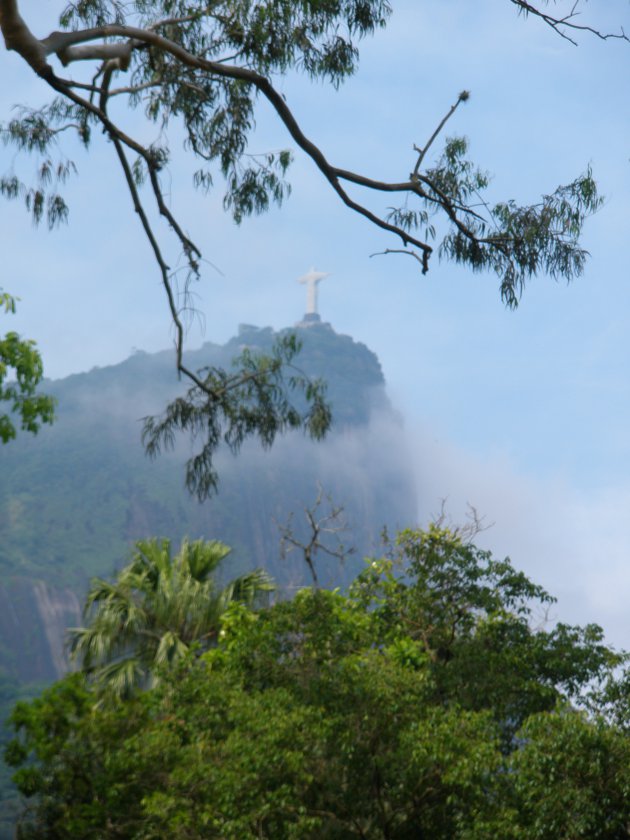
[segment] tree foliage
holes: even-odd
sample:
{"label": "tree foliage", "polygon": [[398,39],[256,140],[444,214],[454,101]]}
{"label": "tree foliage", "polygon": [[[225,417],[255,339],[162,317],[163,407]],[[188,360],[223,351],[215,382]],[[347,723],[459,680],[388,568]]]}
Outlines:
{"label": "tree foliage", "polygon": [[[66,217],[56,189],[69,175],[72,165],[63,157],[55,164],[50,156],[62,130],[71,129],[89,146],[95,125],[104,129],[113,141],[131,196],[149,238],[168,293],[171,279],[137,188],[148,180],[157,206],[180,243],[192,274],[198,274],[200,251],[188,238],[163,200],[159,177],[172,155],[165,139],[147,144],[136,139],[108,114],[109,102],[123,100],[130,109],[142,109],[147,119],[158,124],[161,138],[173,121],[183,125],[188,149],[200,162],[194,182],[204,189],[212,188],[217,169],[226,182],[224,204],[237,221],[283,201],[289,190],[284,178],[291,161],[290,150],[255,157],[247,153],[258,97],[266,97],[296,144],[309,155],[344,203],[396,237],[419,258],[426,273],[441,218],[444,222],[440,252],[473,267],[494,270],[500,278],[502,298],[515,307],[525,280],[532,275],[546,272],[569,279],[582,271],[585,253],[577,244],[584,220],[601,203],[590,171],[531,206],[521,207],[512,201],[493,203],[483,196],[490,179],[465,158],[466,139],[448,138],[443,151],[431,162],[432,147],[451,115],[470,95],[464,90],[424,145],[416,148],[409,178],[391,184],[335,167],[302,131],[285,100],[270,80],[294,69],[338,85],[356,70],[359,40],[385,25],[392,9],[386,0],[352,0],[342,3],[224,0],[199,9],[180,2],[137,2],[126,5],[98,0],[69,5],[59,19],[63,30],[38,41],[24,25],[16,32],[14,0],[4,0],[0,20],[8,49],[16,49],[59,95],[41,110],[23,109],[20,116],[3,126],[4,140],[43,157],[35,192],[8,178],[4,192],[9,197],[23,196],[38,221],[48,202],[50,225]],[[347,183],[380,193],[406,193],[405,204],[382,215],[357,202],[346,190]],[[54,55],[64,67],[79,61],[100,62],[100,70],[90,83],[59,77],[47,59]],[[129,75],[127,84],[117,88],[110,85],[122,73]],[[169,300],[177,324],[177,306]],[[536,11],[518,2],[521,11]]]}
{"label": "tree foliage", "polygon": [[193,643],[203,649],[216,639],[222,613],[233,603],[252,605],[273,588],[270,578],[261,569],[246,573],[229,581],[225,586],[219,586],[215,575],[231,549],[219,542],[185,541],[173,558],[169,540],[137,541],[131,561],[122,569],[113,582],[94,578],[87,596],[85,610],[87,626],[69,630],[72,655],[89,675],[99,694],[126,697],[137,687],[152,684],[157,678],[156,669],[166,664],[172,665],[188,654]]}
{"label": "tree foliage", "polygon": [[[315,440],[323,437],[331,424],[331,409],[325,399],[326,387],[322,380],[309,378],[292,363],[301,346],[294,333],[278,337],[269,353],[253,352],[246,348],[235,361],[231,372],[216,366],[198,372],[197,381],[186,394],[170,403],[161,417],[147,417],[144,424],[143,439],[148,454],[155,457],[162,448],[171,449],[175,446],[177,431],[187,431],[194,440],[203,439],[202,449],[187,462],[186,485],[201,501],[217,490],[218,475],[213,463],[214,454],[222,442],[235,454],[246,438],[256,435],[265,448],[270,448],[278,434],[286,430],[303,428]],[[297,392],[298,400],[290,400],[291,392]]]}
{"label": "tree foliage", "polygon": [[499,837],[517,840],[622,840],[630,828],[630,747],[627,724],[611,713],[624,705],[612,698],[625,684],[620,673],[628,659],[604,645],[599,627],[536,626],[537,612],[553,599],[505,561],[497,561],[453,532],[436,526],[426,532],[406,531],[388,557],[371,560],[347,595],[321,589],[304,589],[294,599],[257,612],[235,604],[224,613],[217,645],[200,658],[185,657],[173,668],[163,668],[160,684],[125,703],[94,710],[92,692],[80,674],[71,675],[30,704],[20,703],[12,715],[18,735],[6,751],[20,788],[33,806],[21,837],[83,837],[102,834],[132,838],[332,838],[482,840]]}
{"label": "tree foliage", "polygon": [[[9,413],[0,414],[0,442],[5,443],[15,438],[17,433],[16,422],[22,430],[36,434],[42,423],[52,423],[54,411],[54,399],[36,391],[43,377],[43,363],[34,341],[21,338],[18,333],[11,331],[0,338],[0,402],[8,403]],[[6,314],[15,313],[16,299],[0,289],[0,307]]]}
{"label": "tree foliage", "polygon": [[[414,256],[427,273],[435,247],[443,257],[497,275],[503,302],[515,308],[528,278],[543,273],[570,280],[582,272],[587,254],[580,244],[583,223],[602,203],[589,168],[571,183],[544,194],[539,202],[524,207],[512,200],[497,200],[489,193],[490,178],[467,159],[467,141],[461,137],[446,138],[441,152],[437,144],[451,115],[470,97],[464,90],[423,144],[415,146],[400,180],[390,182],[336,166],[302,129],[275,80],[295,70],[337,86],[357,69],[359,40],[385,26],[392,10],[388,0],[215,0],[205,5],[176,0],[137,0],[124,4],[114,0],[82,0],[61,10],[59,30],[37,39],[20,13],[17,0],[0,0],[0,27],[8,49],[16,51],[49,86],[52,98],[40,108],[24,107],[0,129],[4,141],[38,158],[34,185],[23,183],[12,169],[0,181],[0,193],[11,199],[23,199],[36,222],[46,218],[50,227],[68,218],[62,187],[75,168],[61,147],[63,138],[72,132],[87,148],[101,132],[108,137],[159,272],[175,328],[177,369],[195,385],[187,401],[170,410],[171,430],[185,426],[188,418],[194,430],[202,407],[208,419],[208,442],[225,417],[221,371],[201,377],[187,367],[183,356],[185,312],[190,281],[200,274],[201,251],[165,199],[162,184],[171,157],[170,130],[176,125],[183,130],[186,150],[198,164],[193,182],[202,190],[212,189],[218,176],[224,183],[224,207],[237,221],[283,202],[290,190],[286,177],[293,155],[290,149],[253,156],[248,149],[259,100],[266,99],[294,145],[311,160],[342,202],[375,226],[390,234],[402,247],[385,249]],[[569,40],[583,31],[603,37],[627,38],[624,33],[602,33],[578,19],[578,3],[556,17],[541,4],[510,0],[521,14],[536,16]],[[189,274],[180,295],[166,255],[165,239],[152,217],[157,213],[182,255]],[[207,442],[187,475],[195,490],[205,493],[217,483]],[[259,404],[272,413],[249,414],[246,433],[266,438],[273,419],[273,393]],[[260,390],[277,388],[277,378],[267,378],[266,363],[259,367]],[[251,384],[251,369],[247,365],[239,372],[246,392]],[[311,424],[309,412],[303,422],[307,431],[321,433],[322,423]],[[280,425],[292,426],[295,416],[286,414]],[[143,113],[146,122],[130,116],[133,111]],[[395,194],[401,201],[391,208]]]}

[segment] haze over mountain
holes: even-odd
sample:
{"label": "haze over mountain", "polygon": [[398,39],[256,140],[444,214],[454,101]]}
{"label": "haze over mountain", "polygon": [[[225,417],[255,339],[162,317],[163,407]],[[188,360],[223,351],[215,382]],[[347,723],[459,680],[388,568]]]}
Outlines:
{"label": "haze over mountain", "polygon": [[[175,451],[151,460],[145,456],[140,440],[143,416],[159,412],[186,386],[176,380],[171,350],[156,354],[136,353],[120,364],[46,383],[46,390],[58,399],[57,421],[34,438],[25,435],[0,450],[0,573],[0,670],[24,682],[54,678],[64,671],[63,628],[79,623],[82,595],[91,576],[107,576],[124,564],[133,540],[168,536],[176,546],[183,537],[220,539],[234,548],[227,571],[231,574],[263,565],[285,590],[311,582],[299,552],[281,557],[279,528],[291,518],[295,535],[303,536],[304,510],[314,504],[320,486],[343,511],[347,527],[340,539],[356,551],[342,563],[321,557],[319,573],[322,585],[345,585],[363,565],[363,557],[378,549],[380,531],[414,523],[416,516],[415,487],[404,446],[401,420],[390,407],[378,358],[364,345],[336,332],[329,324],[305,321],[297,329],[304,346],[296,363],[310,376],[326,378],[334,415],[333,428],[324,442],[315,443],[296,433],[280,439],[269,452],[251,441],[236,457],[227,452],[219,454],[219,494],[200,505],[184,488],[184,462],[191,453],[190,442],[182,439]],[[271,329],[243,325],[237,336],[221,346],[208,343],[188,355],[189,368],[228,364],[246,346],[253,350],[269,351],[277,334]]]}

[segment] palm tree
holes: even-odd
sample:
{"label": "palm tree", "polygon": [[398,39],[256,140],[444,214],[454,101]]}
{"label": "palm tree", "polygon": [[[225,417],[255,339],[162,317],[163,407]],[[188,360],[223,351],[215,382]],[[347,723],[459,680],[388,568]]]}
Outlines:
{"label": "palm tree", "polygon": [[216,582],[216,571],[231,549],[217,541],[183,541],[178,554],[172,558],[170,540],[137,541],[131,560],[112,582],[97,578],[92,581],[84,610],[87,626],[68,630],[71,653],[101,692],[120,697],[126,696],[139,687],[149,687],[157,682],[156,668],[176,662],[185,656],[195,642],[204,650],[213,643],[219,630],[220,618],[230,604],[240,602],[254,607],[274,588],[271,578],[261,569],[243,574],[221,587]]}

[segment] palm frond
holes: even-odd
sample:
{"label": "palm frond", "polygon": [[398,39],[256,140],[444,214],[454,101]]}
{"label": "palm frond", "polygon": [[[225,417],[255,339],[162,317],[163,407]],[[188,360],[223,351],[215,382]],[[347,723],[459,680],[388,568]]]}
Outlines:
{"label": "palm frond", "polygon": [[154,677],[155,670],[167,667],[185,656],[195,642],[207,647],[216,638],[222,614],[235,601],[252,607],[260,604],[265,595],[275,589],[272,579],[263,569],[257,569],[237,577],[222,588],[217,586],[215,573],[230,551],[229,547],[218,541],[183,541],[177,554],[172,557],[170,541],[154,539],[137,542],[130,561],[119,573],[113,582],[94,579],[86,600],[86,626],[69,630],[69,644],[72,656],[91,677],[103,693],[111,682],[111,696],[124,697]]}
{"label": "palm frond", "polygon": [[95,674],[95,682],[98,693],[105,697],[112,697],[118,699],[124,699],[130,696],[135,690],[147,681],[147,670],[139,658],[131,656],[125,659],[110,663],[100,668]]}

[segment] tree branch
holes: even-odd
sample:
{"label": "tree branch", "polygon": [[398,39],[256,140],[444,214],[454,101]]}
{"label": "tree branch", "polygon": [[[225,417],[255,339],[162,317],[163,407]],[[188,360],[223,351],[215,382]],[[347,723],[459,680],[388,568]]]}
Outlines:
{"label": "tree branch", "polygon": [[601,40],[616,39],[630,41],[630,39],[621,27],[619,33],[604,33],[590,26],[577,24],[574,19],[580,14],[577,10],[580,0],[575,0],[570,13],[562,17],[557,18],[545,13],[525,0],[509,0],[517,6],[520,14],[537,16],[553,29],[560,36],[577,46],[577,42],[562,29],[567,28],[576,31],[586,32],[594,35]]}
{"label": "tree branch", "polygon": [[440,122],[423,148],[413,147],[419,154],[411,178],[412,182],[418,176],[421,165],[428,151],[440,133],[447,122],[455,112],[458,107],[462,102],[466,102],[470,98],[470,93],[464,90],[460,93],[456,102],[451,107],[447,113]]}
{"label": "tree branch", "polygon": [[[134,48],[142,43],[154,46],[170,54],[186,66],[200,69],[220,77],[238,80],[252,84],[264,95],[273,107],[297,145],[312,159],[346,206],[363,216],[375,225],[399,237],[405,245],[412,245],[419,248],[429,256],[433,250],[430,245],[417,239],[402,229],[387,222],[351,198],[341,186],[335,167],[331,166],[319,148],[305,136],[281,94],[276,91],[267,78],[250,69],[204,59],[190,53],[178,44],[153,31],[115,24],[70,32],[54,32],[41,42],[46,54],[55,53],[64,64],[69,55],[72,61],[72,53],[67,53],[70,47],[102,38],[119,36],[127,39]],[[48,77],[54,72],[48,65]],[[12,47],[21,52],[18,46]],[[136,143],[134,148],[139,151]]]}
{"label": "tree branch", "polygon": [[31,32],[19,13],[17,4],[17,0],[0,0],[0,28],[2,32],[7,50],[16,50],[38,75],[46,78],[52,73],[52,69],[46,61],[47,52],[45,46]]}
{"label": "tree branch", "polygon": [[[313,582],[314,589],[318,590],[319,582],[315,562],[318,553],[322,552],[330,557],[338,560],[342,564],[347,556],[353,553],[353,549],[346,549],[341,542],[339,534],[347,530],[346,523],[343,516],[344,510],[343,506],[336,506],[329,495],[325,493],[322,486],[318,483],[318,495],[312,507],[304,509],[307,525],[308,533],[305,541],[301,541],[295,534],[292,527],[293,514],[290,514],[286,525],[282,526],[276,523],[281,535],[281,555],[284,559],[292,550],[299,549],[307,566]],[[330,547],[322,540],[325,534],[331,535],[337,543],[335,548]],[[329,506],[329,513],[319,516],[324,497]]]}
{"label": "tree branch", "polygon": [[[433,247],[410,232],[421,223],[427,223],[426,239],[436,235],[427,222],[429,212],[407,213],[395,209],[390,216],[382,217],[349,195],[342,181],[381,193],[400,192],[415,195],[431,210],[442,210],[458,232],[445,238],[442,247],[456,259],[468,261],[476,268],[489,265],[505,275],[501,284],[512,303],[516,298],[508,292],[533,270],[527,243],[534,240],[514,228],[514,223],[538,227],[546,244],[562,238],[552,226],[537,219],[531,207],[531,219],[511,203],[498,207],[503,216],[503,230],[497,226],[497,209],[487,209],[487,218],[480,216],[467,201],[475,183],[466,180],[469,164],[456,158],[466,146],[461,144],[441,168],[420,172],[427,154],[458,106],[469,98],[464,90],[437,126],[423,148],[413,147],[419,153],[409,180],[391,183],[377,180],[331,165],[321,150],[303,132],[285,100],[266,76],[252,69],[197,56],[155,30],[196,20],[212,12],[212,5],[190,15],[158,22],[146,29],[114,23],[73,31],[55,31],[38,42],[19,15],[15,0],[0,0],[0,25],[8,48],[18,51],[39,75],[43,76],[53,88],[97,119],[114,142],[134,203],[158,263],[175,325],[178,369],[211,397],[202,380],[182,365],[183,328],[170,283],[169,272],[139,198],[123,146],[137,153],[146,165],[157,208],[179,240],[191,271],[197,275],[200,251],[184,232],[164,201],[158,176],[162,163],[155,151],[136,141],[111,120],[104,109],[76,94],[74,87],[100,93],[102,104],[107,101],[112,70],[127,70],[135,49],[152,47],[189,70],[200,71],[211,78],[242,82],[265,96],[297,146],[308,155],[345,205],[378,227],[399,237],[408,253],[420,262],[426,274]],[[102,59],[108,74],[106,87],[89,86],[56,77],[45,58],[54,53],[64,66],[79,60]],[[539,14],[550,25],[589,29],[574,23],[575,9],[563,18],[548,17],[524,0],[511,0],[525,13]],[[548,261],[569,266],[570,243],[561,243]],[[193,149],[204,158],[217,156],[213,148],[207,154],[195,144],[195,129],[188,129]],[[164,83],[194,88],[187,79],[176,74]],[[114,93],[140,90],[154,85],[152,80],[142,85],[119,89]],[[202,102],[214,102],[201,82],[198,92]],[[520,262],[514,263],[513,252],[520,251]],[[487,230],[495,228],[498,235],[488,237]],[[391,253],[398,249],[387,249],[379,253]],[[224,171],[232,164],[223,163]],[[114,38],[123,42],[105,41]]]}

